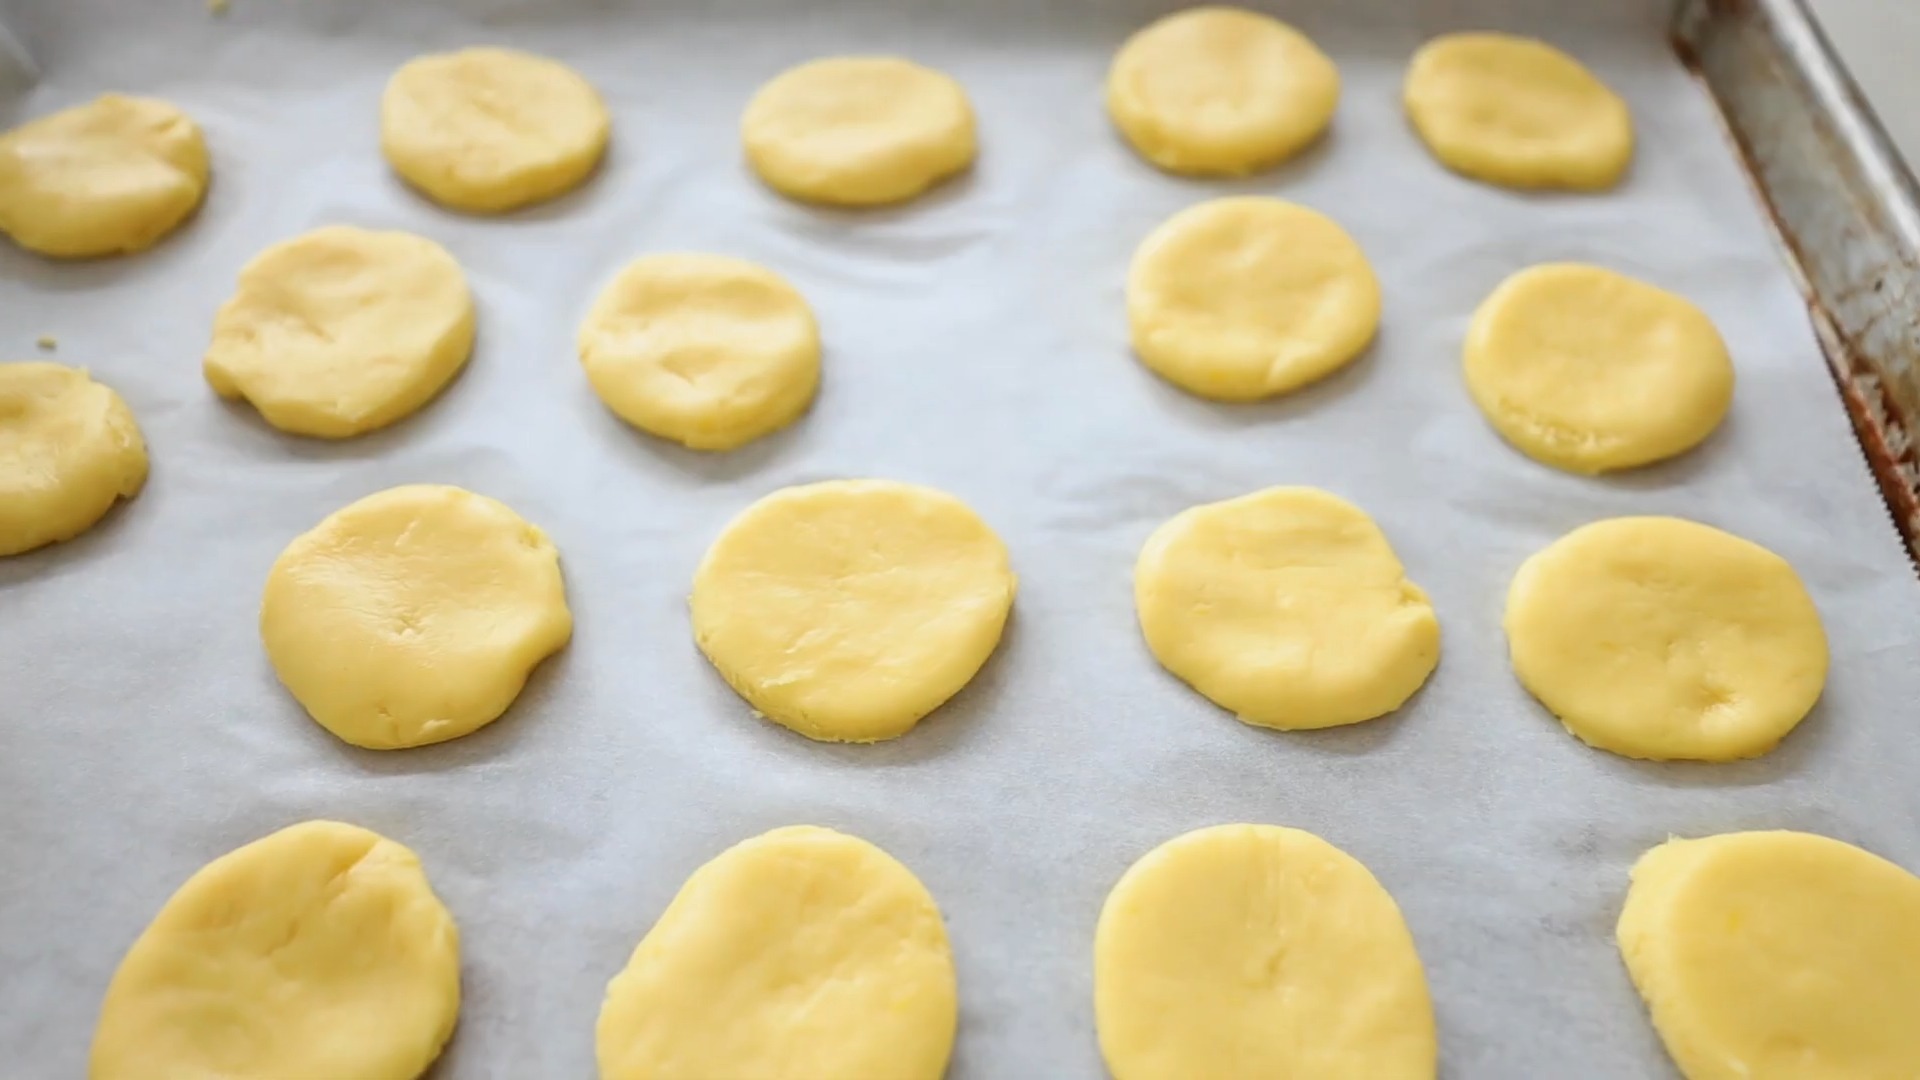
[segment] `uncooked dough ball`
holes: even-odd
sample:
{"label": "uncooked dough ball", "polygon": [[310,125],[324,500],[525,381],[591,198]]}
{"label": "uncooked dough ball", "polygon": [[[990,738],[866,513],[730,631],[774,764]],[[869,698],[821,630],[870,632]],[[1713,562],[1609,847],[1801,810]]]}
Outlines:
{"label": "uncooked dough ball", "polygon": [[440,742],[470,733],[499,717],[517,697],[533,668],[568,641],[572,626],[556,550],[540,530],[497,501],[449,485],[410,485],[379,492],[337,511],[287,547],[270,571],[259,620],[267,653],[281,681],[316,721],[348,743],[372,749],[397,749]]}
{"label": "uncooked dough ball", "polygon": [[128,253],[146,249],[185,221],[200,204],[210,178],[208,152],[199,126],[176,106],[154,99],[107,94],[93,101],[27,123],[0,136],[0,229],[25,248],[55,257],[86,257]]}
{"label": "uncooked dough ball", "polygon": [[504,212],[557,197],[585,182],[602,159],[610,137],[610,117],[595,88],[569,67],[537,55],[506,48],[471,48],[419,57],[399,67],[388,83],[381,101],[381,147],[390,165],[407,182],[443,206],[476,213]]}
{"label": "uncooked dough ball", "polygon": [[936,1080],[945,1074],[957,1023],[955,975],[941,915],[929,893],[907,868],[870,843],[826,829],[801,825],[775,830],[733,846],[694,872],[609,986],[596,1029],[601,1080],[746,1077],[786,1080],[874,1078]]}
{"label": "uncooked dough ball", "polygon": [[1247,723],[1286,730],[1321,728],[1363,721],[1397,709],[1423,684],[1438,662],[1440,626],[1424,592],[1411,582],[1383,534],[1362,510],[1324,491],[1302,487],[1281,487],[1186,510],[1155,530],[1140,554],[1134,573],[1136,608],[1149,648],[1168,670]]}
{"label": "uncooked dough ball", "polygon": [[311,821],[281,830],[221,857],[197,872],[173,895],[130,949],[108,988],[90,1055],[90,1080],[218,1077],[227,1080],[289,1080],[296,1077],[413,1080],[428,1069],[453,1031],[460,1002],[458,933],[411,850],[365,829],[330,821]]}
{"label": "uncooked dough ball", "polygon": [[119,500],[135,496],[149,472],[144,440],[132,414],[119,395],[78,369],[50,362],[0,362],[0,556],[17,554],[74,537],[92,526]]}
{"label": "uncooked dough ball", "polygon": [[1630,113],[1624,101],[1572,57],[1540,41],[1498,33],[1458,33],[1432,39],[1415,54],[1403,90],[1405,108],[1419,136],[1444,165],[1468,177],[1513,188],[1604,189],[1618,182],[1632,159],[1634,138]]}
{"label": "uncooked dough ball", "polygon": [[1503,438],[1534,459],[1575,473],[1592,474],[1649,464],[1685,452],[1709,436],[1729,411],[1735,372],[1725,346],[1710,318],[1681,296],[1595,266],[1549,263],[1522,271],[1505,280],[1474,314],[1464,348],[1465,377],[1473,399]]}
{"label": "uncooked dough ball", "polygon": [[392,424],[423,407],[465,366],[475,335],[474,307],[465,276],[455,259],[436,243],[408,233],[336,226],[318,229],[266,249],[241,270],[236,291],[219,310],[203,365],[204,376],[220,396],[248,400],[271,425],[295,434],[343,439]]}
{"label": "uncooked dough ball", "polygon": [[1819,615],[1798,576],[1785,560],[1756,544],[1707,526],[1671,517],[1608,519],[1576,529],[1527,560],[1515,576],[1508,594],[1505,623],[1514,668],[1521,682],[1578,737],[1590,745],[1636,759],[1723,761],[1757,756],[1771,749],[1808,714],[1821,693],[1828,667],[1828,648]]}
{"label": "uncooked dough ball", "polygon": [[970,166],[976,153],[974,117],[963,88],[949,76],[902,59],[883,57],[837,57],[812,61],[788,70],[764,85],[752,98],[742,118],[742,137],[748,162],[766,184],[789,197],[822,204],[866,206],[906,201]]}
{"label": "uncooked dough ball", "polygon": [[690,605],[697,644],[730,685],[760,713],[809,737],[825,741],[870,742],[899,736],[961,689],[983,665],[998,642],[1016,591],[1006,549],[994,531],[958,499],[934,489],[889,481],[857,480],[818,483],[780,490],[751,505],[728,525],[706,554],[696,573]]}
{"label": "uncooked dough ball", "polygon": [[1135,863],[1113,888],[1098,919],[1094,957],[1095,1008],[1100,1049],[1115,1080],[1182,1080],[1275,1077],[1431,1080],[1437,1071],[1435,1025],[1424,974],[1413,940],[1393,899],[1361,863],[1311,833],[1276,826],[1239,824],[1208,827],[1170,840]]}
{"label": "uncooked dough ball", "polygon": [[1376,278],[1359,246],[1331,219],[1299,205],[1264,197],[1234,197],[1208,201],[1174,215],[1147,237],[1134,256],[1125,294],[1134,351],[1152,371],[1190,392],[1219,401],[1251,401],[1283,393],[1323,377],[1356,358],[1372,339],[1381,317],[1381,294]]}
{"label": "uncooked dough ball", "polygon": [[1132,36],[1117,54],[1107,77],[1107,108],[1118,129],[1144,158],[1170,172],[1201,176],[1240,176],[1280,163],[1318,138],[1333,118],[1341,87],[1336,66],[1309,39],[1283,22],[1262,14],[1231,7],[1198,7],[1164,17]]}
{"label": "uncooked dough ball", "polygon": [[1688,1080],[1747,1080],[1751,1078],[1887,1078],[1920,1076],[1920,1026],[1913,1022],[1920,999],[1920,879],[1898,866],[1844,842],[1804,833],[1779,831],[1738,833],[1664,843],[1637,862],[1617,930],[1621,953],[1666,1048]]}
{"label": "uncooked dough ball", "polygon": [[813,314],[802,296],[778,274],[745,260],[703,254],[665,254],[642,257],[629,264],[599,296],[580,329],[578,351],[593,389],[614,412],[640,429],[699,450],[729,450],[791,424],[809,406],[820,378],[820,341]]}

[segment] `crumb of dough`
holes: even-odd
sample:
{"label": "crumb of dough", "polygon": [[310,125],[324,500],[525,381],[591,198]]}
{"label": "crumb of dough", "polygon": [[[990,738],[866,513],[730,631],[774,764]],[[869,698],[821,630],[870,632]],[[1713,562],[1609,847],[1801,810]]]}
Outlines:
{"label": "crumb of dough", "polygon": [[217,17],[226,15],[230,8],[230,0],[206,0],[206,9],[210,15]]}
{"label": "crumb of dough", "polygon": [[56,350],[58,346],[58,340],[53,334],[42,334],[36,338],[36,346],[41,350],[50,352]]}

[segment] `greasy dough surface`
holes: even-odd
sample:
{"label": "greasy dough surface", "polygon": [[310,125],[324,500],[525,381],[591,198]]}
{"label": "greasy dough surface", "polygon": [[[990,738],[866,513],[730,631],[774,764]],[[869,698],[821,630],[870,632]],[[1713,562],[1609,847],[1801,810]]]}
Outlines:
{"label": "greasy dough surface", "polygon": [[699,450],[729,450],[791,424],[809,406],[820,378],[820,340],[815,318],[803,297],[784,278],[754,263],[715,254],[660,254],[634,259],[601,293],[580,328],[578,352],[595,393],[621,418],[643,430]]}
{"label": "greasy dough surface", "polygon": [[1298,205],[1267,197],[1230,197],[1205,202],[1175,214],[1146,237],[1133,258],[1125,293],[1134,351],[1152,371],[1194,394],[1221,401],[1251,401],[1283,393],[1325,376],[1356,358],[1371,340],[1381,317],[1381,293],[1373,271],[1356,242],[1330,218]]}
{"label": "greasy dough surface", "polygon": [[709,1080],[722,1077],[761,1080],[938,1080],[945,1072],[957,1024],[956,978],[941,916],[930,894],[908,869],[871,843],[823,828],[799,825],[775,830],[733,846],[695,871],[638,946],[626,966],[609,984],[596,1030],[600,1080]]}
{"label": "greasy dough surface", "polygon": [[149,471],[143,436],[121,396],[78,369],[50,362],[0,362],[0,556],[13,555],[76,536],[96,523],[120,499],[133,497],[141,488]]}
{"label": "greasy dough surface", "polygon": [[1431,1080],[1437,1070],[1435,1025],[1422,965],[1396,903],[1360,862],[1313,834],[1278,826],[1237,824],[1199,829],[1164,843],[1134,864],[1111,891],[1098,919],[1094,956],[1095,1011],[1100,1047],[1114,1080],[1242,1080],[1265,1077]]}
{"label": "greasy dough surface", "polygon": [[1403,89],[1404,106],[1416,131],[1442,164],[1468,177],[1514,188],[1603,189],[1616,184],[1631,163],[1634,141],[1631,116],[1626,103],[1575,59],[1543,42],[1499,33],[1461,33],[1438,36],[1416,52]]}
{"label": "greasy dough surface", "polygon": [[572,625],[556,550],[542,532],[497,501],[448,485],[408,485],[376,493],[337,511],[288,546],[270,570],[261,609],[261,631],[269,658],[282,682],[315,720],[348,743],[373,749],[396,749],[440,742],[470,733],[501,716],[519,693],[533,668],[568,641]]}
{"label": "greasy dough surface", "polygon": [[476,213],[504,212],[556,197],[575,188],[590,176],[602,158],[610,137],[610,116],[597,90],[571,68],[545,57],[507,48],[473,48],[418,57],[401,66],[389,80],[381,101],[381,147],[390,165],[406,182],[445,207]]}
{"label": "greasy dough surface", "polygon": [[1920,1076],[1920,1031],[1913,1014],[1920,997],[1920,879],[1895,864],[1838,840],[1797,832],[1738,833],[1665,842],[1637,862],[1617,930],[1621,954],[1670,1055],[1688,1080],[1871,1080]]}
{"label": "greasy dough surface", "polygon": [[127,953],[108,988],[92,1047],[90,1080],[284,1080],[352,1077],[356,1080],[412,1080],[425,1072],[452,1033],[460,1003],[458,932],[410,849],[362,828],[330,821],[308,821],[245,845],[200,869],[171,897]]}
{"label": "greasy dough surface", "polygon": [[756,502],[733,520],[709,548],[695,575],[691,604],[695,641],[730,685],[760,713],[809,737],[825,741],[870,742],[899,736],[961,689],[983,665],[998,642],[1016,591],[1006,549],[993,530],[958,499],[934,489],[890,481],[853,479],[784,488]]}
{"label": "greasy dough surface", "polygon": [[161,100],[106,94],[90,102],[28,122],[0,136],[0,229],[25,248],[54,257],[88,257],[136,252],[149,247],[185,221],[200,204],[209,180],[209,154],[200,128],[181,109]]}
{"label": "greasy dough surface", "polygon": [[811,61],[786,71],[765,84],[747,105],[740,126],[748,163],[767,185],[792,198],[825,204],[851,206],[881,205],[906,200],[970,166],[976,153],[974,115],[963,88],[949,76],[903,59],[887,57],[836,57]]}
{"label": "greasy dough surface", "polygon": [[219,309],[203,365],[204,376],[221,397],[245,399],[273,426],[296,434],[332,438],[350,437],[395,423],[429,402],[467,363],[475,335],[474,305],[461,266],[439,244],[409,233],[331,225],[271,246],[241,269],[236,291]]}
{"label": "greasy dough surface", "polygon": [[1637,517],[1604,520],[1576,529],[1524,562],[1508,593],[1505,622],[1514,669],[1521,682],[1579,738],[1596,747],[1636,758],[1720,761],[1752,757],[1772,749],[1811,709],[1822,692],[1829,652],[1818,612],[1796,573],[1785,560],[1758,545],[1708,526],[1675,518]]}
{"label": "greasy dough surface", "polygon": [[1322,490],[1283,486],[1187,510],[1156,529],[1141,552],[1134,571],[1136,609],[1150,650],[1168,670],[1247,723],[1286,730],[1321,728],[1366,720],[1397,709],[1421,686],[1438,662],[1440,626],[1424,592],[1406,578],[1402,565],[1376,524],[1359,508]]}
{"label": "greasy dough surface", "polygon": [[1116,55],[1107,78],[1106,99],[1110,117],[1141,156],[1169,172],[1203,176],[1241,176],[1280,163],[1313,142],[1332,121],[1341,85],[1335,64],[1304,35],[1273,17],[1233,7],[1212,6],[1189,9],[1164,17],[1133,35]]}
{"label": "greasy dough surface", "polygon": [[1709,317],[1685,298],[1606,269],[1578,264],[1545,264],[1526,269],[1506,279],[1475,312],[1464,347],[1464,370],[1469,391],[1490,423],[1508,442],[1535,459],[1572,472],[1590,474],[1644,465],[1685,452],[1711,435],[1731,406],[1735,375],[1726,346]]}

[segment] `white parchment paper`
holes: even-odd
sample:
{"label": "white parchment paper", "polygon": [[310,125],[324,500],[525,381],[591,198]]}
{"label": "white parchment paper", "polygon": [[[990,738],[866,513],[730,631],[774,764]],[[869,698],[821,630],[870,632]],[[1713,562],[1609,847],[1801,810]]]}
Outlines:
{"label": "white parchment paper", "polygon": [[[1238,819],[1303,826],[1367,863],[1402,905],[1430,974],[1446,1076],[1458,1079],[1671,1076],[1610,941],[1631,860],[1668,836],[1784,826],[1837,835],[1920,869],[1920,593],[1866,472],[1793,290],[1705,101],[1664,45],[1662,2],[1564,6],[1547,0],[1302,3],[1280,8],[1338,60],[1346,86],[1333,134],[1297,162],[1245,183],[1186,182],[1145,167],[1110,133],[1099,99],[1104,67],[1123,36],[1162,8],[1137,0],[780,3],[241,1],[215,19],[195,0],[16,0],[10,17],[42,77],[0,108],[8,125],[113,88],[175,99],[208,129],[217,178],[199,219],[147,255],[67,266],[0,249],[0,353],[24,359],[42,334],[127,396],[151,443],[153,476],[144,494],[81,539],[0,564],[0,1074],[33,1079],[80,1077],[99,1001],[119,957],[172,890],[205,861],[295,820],[331,816],[376,829],[416,848],[463,930],[466,1003],[438,1077],[561,1080],[593,1076],[592,1026],[604,986],[689,872],[732,842],[783,823],[823,823],[876,841],[920,874],[948,915],[962,993],[954,1078],[1097,1077],[1089,951],[1101,899],[1130,861],[1182,830]],[[1007,540],[1022,586],[1006,641],[973,685],[907,737],[871,748],[819,746],[752,717],[693,648],[684,599],[701,551],[732,513],[782,485],[849,475],[932,483],[967,499]],[[1821,707],[1771,756],[1729,766],[1640,764],[1583,747],[1523,693],[1510,674],[1498,620],[1509,575],[1528,554],[1582,522],[1627,513],[1681,513],[1736,531],[1788,556],[1805,576],[1833,638],[1832,675]],[[384,754],[351,750],[311,723],[275,682],[256,636],[258,590],[283,544],[353,498],[415,480],[456,483],[502,499],[550,532],[562,553],[578,631],[503,721],[433,749]],[[1275,484],[1319,484],[1377,517],[1444,621],[1444,659],[1428,687],[1398,715],[1345,730],[1287,735],[1244,727],[1159,670],[1139,639],[1131,606],[1130,563],[1150,530],[1180,509]],[[198,371],[212,316],[242,263],[268,243],[329,222],[412,229],[448,245],[471,275],[482,327],[472,365],[438,402],[390,431],[336,445],[281,436],[211,393]],[[1691,295],[1717,320],[1739,364],[1737,400],[1724,430],[1684,460],[1614,479],[1580,479],[1533,464],[1499,442],[1472,407],[1457,372],[1469,312],[1506,273],[1549,258],[1593,260]],[[1262,407],[1208,405],[1158,382],[1127,354],[1121,280],[1134,244],[1173,210],[1225,192],[1277,193],[1330,213],[1359,238],[1384,281],[1386,322],[1370,354],[1326,383]],[[724,457],[686,452],[629,431],[593,398],[572,351],[573,330],[597,289],[630,256],[675,248],[740,254],[788,274],[815,304],[826,337],[825,385],[811,414],[789,431]],[[438,211],[391,179],[376,150],[376,102],[387,73],[414,53],[475,43],[509,43],[565,58],[603,89],[617,117],[611,160],[585,189],[546,207],[492,221]],[[734,124],[753,88],[786,66],[824,53],[896,51],[951,71],[974,96],[984,147],[975,173],[909,208],[863,215],[801,208],[764,192],[740,164]],[[1605,196],[1518,196],[1447,175],[1406,130],[1396,95],[1406,57],[1431,32],[1487,25],[1541,34],[1575,50],[1633,103],[1642,149],[1629,183]]]}

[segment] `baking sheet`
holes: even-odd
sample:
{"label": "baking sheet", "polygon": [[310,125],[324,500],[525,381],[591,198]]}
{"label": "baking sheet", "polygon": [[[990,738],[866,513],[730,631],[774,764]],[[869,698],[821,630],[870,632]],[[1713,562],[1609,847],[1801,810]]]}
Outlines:
{"label": "baking sheet", "polygon": [[[1403,907],[1429,972],[1449,1078],[1672,1076],[1610,943],[1630,861],[1666,836],[1782,826],[1837,835],[1920,869],[1920,743],[1909,732],[1920,691],[1920,598],[1791,287],[1709,108],[1664,43],[1664,2],[1370,1],[1279,6],[1339,61],[1346,87],[1333,135],[1297,162],[1244,183],[1200,183],[1156,174],[1109,133],[1098,94],[1111,49],[1163,6],[1129,0],[668,4],[241,0],[218,20],[193,1],[17,0],[9,17],[43,75],[0,113],[8,124],[114,89],[163,95],[189,108],[209,131],[217,179],[199,220],[148,255],[63,266],[0,249],[0,353],[28,357],[42,333],[128,397],[151,443],[147,491],[83,539],[0,564],[0,1054],[8,1077],[79,1077],[98,1003],[119,956],[172,890],[204,861],[295,820],[334,816],[413,845],[462,928],[466,1002],[439,1078],[587,1078],[602,988],[690,871],[730,843],[782,823],[821,823],[873,839],[919,873],[948,914],[963,1005],[953,1078],[1096,1077],[1089,943],[1104,893],[1132,860],[1177,832],[1242,819],[1319,832],[1366,862]],[[905,738],[875,747],[823,747],[751,717],[692,646],[684,597],[703,546],[748,501],[788,483],[870,474],[938,485],[969,501],[1007,540],[1022,586],[1005,643],[972,686]],[[1498,621],[1508,577],[1525,556],[1580,523],[1625,513],[1683,513],[1782,552],[1806,577],[1833,640],[1833,671],[1820,708],[1771,756],[1729,766],[1639,764],[1582,747],[1511,678]],[[501,722],[450,745],[388,755],[352,750],[313,725],[273,680],[254,626],[261,582],[285,542],[355,497],[414,480],[456,483],[502,499],[548,531],[562,552],[577,633]],[[1331,488],[1374,514],[1438,609],[1446,636],[1440,670],[1399,715],[1343,730],[1287,735],[1243,727],[1159,670],[1135,630],[1128,573],[1147,533],[1178,510],[1277,483]],[[437,403],[390,431],[336,445],[281,436],[209,392],[198,371],[211,317],[240,265],[266,243],[335,222],[416,230],[447,245],[468,269],[480,309],[480,341],[470,368]],[[1591,259],[1689,294],[1717,320],[1736,358],[1740,383],[1727,425],[1683,460],[1611,480],[1562,476],[1501,445],[1472,407],[1457,374],[1458,344],[1473,306],[1507,273],[1539,260]],[[1267,406],[1208,405],[1158,382],[1127,355],[1121,277],[1136,241],[1173,210],[1225,192],[1277,193],[1333,214],[1363,243],[1384,283],[1386,322],[1370,354],[1324,384]],[[675,248],[758,258],[792,278],[814,303],[826,336],[826,382],[811,415],[789,431],[724,457],[682,451],[627,430],[594,399],[571,352],[574,327],[600,285],[630,256]],[[428,206],[389,178],[376,150],[376,102],[387,72],[418,51],[505,42],[566,58],[604,90],[617,121],[606,170],[577,195],[503,220],[466,219]],[[1633,104],[1643,151],[1625,187],[1601,197],[1516,196],[1445,174],[1407,132],[1396,98],[1405,58],[1431,32],[1487,25],[1540,34],[1574,48]],[[894,50],[951,71],[974,96],[984,149],[975,173],[917,205],[868,215],[804,209],[762,191],[738,162],[735,118],[761,80],[806,57]]]}

